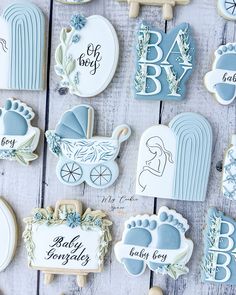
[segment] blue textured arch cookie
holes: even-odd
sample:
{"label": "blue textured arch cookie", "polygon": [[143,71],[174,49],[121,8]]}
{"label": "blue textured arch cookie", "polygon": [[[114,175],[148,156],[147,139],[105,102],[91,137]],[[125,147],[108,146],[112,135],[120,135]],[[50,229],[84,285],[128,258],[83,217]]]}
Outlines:
{"label": "blue textured arch cookie", "polygon": [[223,105],[228,105],[234,101],[236,94],[236,43],[230,43],[220,46],[215,53],[215,60],[212,67],[212,71],[208,72],[205,76],[204,82],[206,87],[208,91],[214,94],[218,102]]}
{"label": "blue textured arch cookie", "polygon": [[146,25],[142,24],[138,33],[138,43],[136,48],[137,64],[137,70],[135,76],[134,90],[136,99],[153,100],[181,100],[185,97],[186,89],[186,84],[191,75],[194,66],[195,58],[195,49],[194,41],[191,35],[191,30],[189,24],[185,23],[182,23],[167,34],[160,30],[155,30]]}
{"label": "blue textured arch cookie", "polygon": [[201,115],[194,113],[183,113],[173,118],[169,126],[161,125],[152,126],[144,132],[141,138],[138,159],[136,185],[136,193],[139,195],[179,200],[194,201],[204,201],[206,196],[209,175],[211,163],[212,145],[212,129],[208,121]]}
{"label": "blue textured arch cookie", "polygon": [[165,207],[160,207],[158,215],[147,216],[149,215],[140,215],[132,217],[125,222],[125,229],[123,233],[122,240],[115,245],[115,254],[118,261],[123,264],[128,273],[133,276],[138,276],[143,274],[147,266],[156,273],[167,274],[176,280],[181,275],[188,273],[188,269],[186,266],[191,257],[193,249],[193,244],[191,240],[186,238],[185,234],[189,227],[186,219],[185,219],[178,213]]}
{"label": "blue textured arch cookie", "polygon": [[44,90],[44,68],[45,34],[45,20],[42,12],[36,5],[26,2],[15,3],[7,7],[0,18],[0,74],[1,78],[0,83],[0,89],[32,90]]}
{"label": "blue textured arch cookie", "polygon": [[204,238],[205,242],[204,255],[202,265],[202,277],[203,281],[211,283],[219,283],[223,284],[236,285],[236,263],[235,259],[236,251],[236,222],[233,218],[226,216],[223,212],[219,211],[215,208],[211,208],[208,210],[207,221],[207,226],[205,232]]}

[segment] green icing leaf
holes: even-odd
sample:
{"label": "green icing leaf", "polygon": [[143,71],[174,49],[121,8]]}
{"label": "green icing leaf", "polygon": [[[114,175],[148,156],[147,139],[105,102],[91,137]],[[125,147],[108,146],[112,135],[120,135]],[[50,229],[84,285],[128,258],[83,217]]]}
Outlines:
{"label": "green icing leaf", "polygon": [[63,43],[65,44],[67,37],[66,29],[63,29],[61,32],[60,39],[62,42]]}
{"label": "green icing leaf", "polygon": [[59,65],[62,65],[63,61],[63,50],[61,45],[57,47],[55,55],[56,61]]}
{"label": "green icing leaf", "polygon": [[69,75],[75,70],[76,66],[76,61],[74,60],[70,60],[66,67],[66,71],[67,75]]}

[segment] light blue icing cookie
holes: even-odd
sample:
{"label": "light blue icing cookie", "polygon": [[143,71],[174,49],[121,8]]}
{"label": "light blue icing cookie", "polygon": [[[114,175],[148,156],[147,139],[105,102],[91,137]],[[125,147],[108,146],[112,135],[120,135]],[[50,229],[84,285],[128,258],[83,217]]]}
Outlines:
{"label": "light blue icing cookie", "polygon": [[236,92],[236,43],[230,43],[220,46],[215,53],[215,60],[213,64],[212,71],[208,72],[205,76],[205,84],[207,88],[211,93],[215,94],[217,100],[220,104],[227,105],[233,102],[234,98],[235,100]]}
{"label": "light blue icing cookie", "polygon": [[87,184],[96,188],[105,188],[113,184],[117,178],[119,173],[119,169],[115,160],[119,152],[120,145],[123,141],[127,140],[131,133],[129,126],[125,125],[118,126],[114,131],[111,138],[93,136],[94,111],[92,107],[87,105],[79,105],[65,113],[56,127],[55,131],[47,131],[46,135],[48,143],[50,149],[59,159],[56,171],[58,179],[64,184],[74,186],[86,182]]}
{"label": "light blue icing cookie", "polygon": [[209,123],[203,116],[193,113],[182,113],[174,118],[169,124],[169,126],[161,125],[152,126],[143,133],[140,143],[137,169],[136,192],[139,195],[179,200],[194,201],[204,201],[206,196],[211,162],[212,144],[213,137],[211,127]]}
{"label": "light blue icing cookie", "polygon": [[201,115],[194,113],[184,113],[175,117],[169,124],[169,126],[176,136],[177,141],[176,162],[173,192],[173,199],[193,201],[204,201],[206,196],[211,163],[212,147],[213,136],[211,127],[208,121]]}
{"label": "light blue icing cookie", "polygon": [[[185,234],[189,227],[187,221],[179,214],[175,211],[171,210],[166,207],[161,207],[158,214],[150,216],[146,215],[139,215],[135,217],[131,217],[125,224],[125,229],[122,237],[122,241],[117,243],[115,246],[115,253],[118,261],[122,263],[129,274],[135,276],[139,276],[145,271],[146,265],[153,271],[156,273],[167,274],[176,279],[181,275],[188,272],[188,268],[185,266],[189,260],[191,256],[193,248],[192,240],[186,239]],[[177,257],[181,257],[178,262],[176,266]],[[159,253],[160,257],[156,257]]]}
{"label": "light blue icing cookie", "polygon": [[45,23],[44,16],[40,9],[33,4],[26,2],[22,3],[16,3],[9,6],[3,13],[2,18],[7,24],[9,31],[8,42],[6,41],[4,53],[8,59],[7,68],[8,68],[4,74],[8,73],[8,81],[6,81],[6,85],[1,85],[1,88],[23,90],[42,90],[44,87],[44,61],[45,39]]}
{"label": "light blue icing cookie", "polygon": [[38,128],[31,126],[31,121],[34,117],[34,113],[30,107],[20,101],[21,100],[8,99],[5,103],[4,107],[0,108],[0,159],[15,160],[24,165],[29,164],[30,161],[37,159],[37,155],[33,153],[36,148],[38,144],[40,132]]}
{"label": "light blue icing cookie", "polygon": [[154,30],[143,24],[141,26],[138,34],[137,55],[137,71],[135,77],[135,98],[147,100],[181,100],[185,97],[186,87],[186,82],[190,77],[194,66],[195,58],[195,47],[193,38],[191,36],[190,26],[186,23],[182,23],[167,34],[160,30]]}
{"label": "light blue icing cookie", "polygon": [[236,239],[236,222],[231,217],[225,216],[223,212],[219,211],[215,208],[208,209],[207,223],[207,227],[205,231],[205,245],[203,261],[202,266],[202,275],[203,281],[211,283],[214,282],[223,284],[236,285],[236,263],[235,259]]}

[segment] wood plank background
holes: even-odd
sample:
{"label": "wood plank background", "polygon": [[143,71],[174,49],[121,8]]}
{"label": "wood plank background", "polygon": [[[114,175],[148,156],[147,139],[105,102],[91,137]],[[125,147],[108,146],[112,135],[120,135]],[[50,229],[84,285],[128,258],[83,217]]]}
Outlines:
{"label": "wood plank background", "polygon": [[[8,268],[0,274],[0,295],[7,295],[40,295],[59,295],[63,293],[67,295],[147,295],[149,287],[156,284],[162,287],[165,295],[236,295],[236,287],[201,283],[199,263],[203,249],[202,231],[204,227],[204,216],[211,205],[236,218],[236,204],[222,197],[220,190],[221,174],[215,168],[217,162],[223,158],[223,154],[228,145],[231,135],[235,130],[235,103],[225,107],[218,104],[206,90],[203,84],[203,76],[211,67],[214,51],[219,45],[235,41],[235,24],[218,17],[215,0],[192,0],[190,5],[175,8],[175,19],[170,22],[163,22],[160,7],[142,7],[140,17],[133,20],[129,19],[127,5],[113,0],[94,0],[90,3],[79,6],[64,5],[52,0],[33,0],[43,11],[46,17],[48,50],[47,55],[47,88],[44,92],[0,91],[0,100],[1,106],[7,97],[18,98],[32,106],[37,115],[33,122],[43,130],[38,150],[40,157],[28,167],[24,167],[14,162],[1,161],[0,170],[0,194],[8,200],[16,212],[19,226],[19,242],[15,258]],[[189,264],[190,272],[187,276],[182,276],[176,282],[167,276],[155,275],[147,270],[141,277],[135,278],[129,277],[122,265],[115,260],[113,246],[107,256],[103,274],[89,274],[87,287],[79,289],[73,276],[57,276],[51,285],[44,287],[42,274],[27,268],[26,252],[21,239],[23,227],[22,219],[30,214],[32,207],[54,205],[57,200],[75,198],[81,200],[85,208],[89,206],[94,209],[104,209],[114,223],[113,230],[113,244],[121,238],[124,221],[132,215],[157,212],[161,205],[165,205],[176,210],[189,220],[190,226],[189,236],[193,239],[195,247],[193,256]],[[142,132],[151,125],[161,123],[168,124],[173,117],[184,111],[192,111],[201,113],[210,121],[214,132],[214,148],[207,200],[203,203],[195,203],[139,197],[134,195],[136,167],[139,142]],[[55,170],[57,160],[48,150],[43,137],[43,132],[48,129],[53,129],[64,111],[80,103],[90,103],[95,109],[95,131],[97,135],[111,136],[113,129],[121,123],[129,123],[133,132],[131,138],[123,144],[118,161],[121,171],[119,179],[114,186],[105,190],[97,190],[86,185],[73,188],[60,184],[56,177]],[[82,13],[87,16],[100,13],[111,21],[117,32],[120,45],[120,56],[119,65],[112,83],[103,93],[92,99],[82,99],[68,94],[63,96],[58,93],[59,80],[54,71],[54,51],[59,42],[59,33],[62,27],[67,27],[73,13]],[[167,31],[183,21],[189,22],[192,27],[197,46],[197,65],[188,87],[187,99],[180,103],[148,102],[134,100],[132,92],[133,77],[135,69],[135,49],[136,33],[142,19],[154,26]],[[11,0],[1,0],[0,9],[3,10]]]}

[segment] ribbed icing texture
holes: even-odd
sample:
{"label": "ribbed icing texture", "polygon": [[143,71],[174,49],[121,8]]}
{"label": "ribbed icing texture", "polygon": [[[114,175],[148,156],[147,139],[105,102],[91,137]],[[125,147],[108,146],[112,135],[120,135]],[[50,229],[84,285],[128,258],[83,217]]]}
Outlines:
{"label": "ribbed icing texture", "polygon": [[11,4],[3,13],[3,18],[10,24],[11,40],[10,66],[9,87],[11,89],[40,90],[43,89],[43,72],[45,36],[45,26],[44,15],[38,7],[29,3]]}
{"label": "ribbed icing texture", "polygon": [[174,186],[173,195],[175,199],[193,201],[204,201],[206,196],[209,175],[211,162],[212,144],[212,130],[208,121],[200,115],[192,113],[184,113],[177,116],[168,124],[175,134],[177,139],[176,167],[175,170]]}

